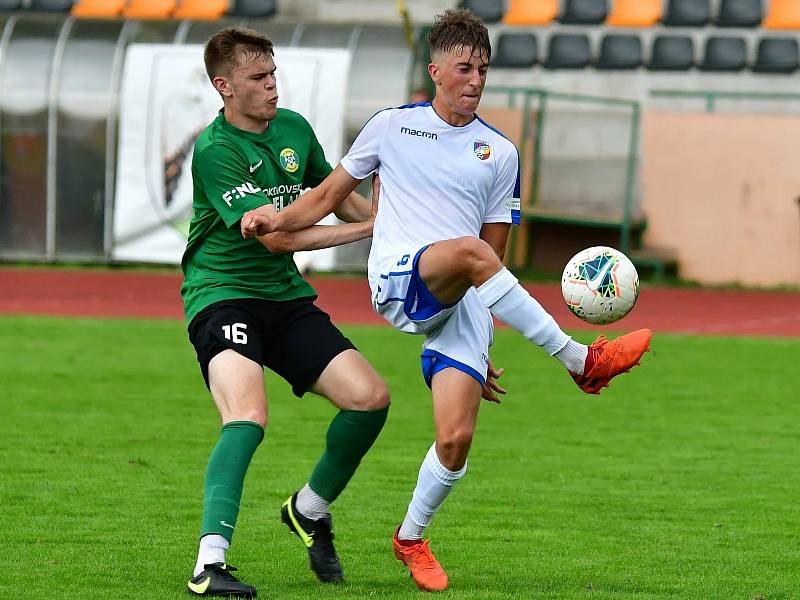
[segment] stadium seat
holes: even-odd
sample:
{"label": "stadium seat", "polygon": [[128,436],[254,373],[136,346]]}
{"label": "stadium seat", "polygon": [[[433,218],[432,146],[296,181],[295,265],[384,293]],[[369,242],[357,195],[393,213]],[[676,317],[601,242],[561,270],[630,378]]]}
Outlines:
{"label": "stadium seat", "polygon": [[538,60],[538,46],[536,37],[531,33],[510,33],[506,32],[499,35],[495,43],[495,55],[491,65],[494,67],[507,68],[528,68],[534,65]]}
{"label": "stadium seat", "polygon": [[708,24],[710,19],[710,5],[709,0],[668,0],[667,9],[666,13],[663,19],[664,24],[670,26],[695,27],[702,27]]}
{"label": "stadium seat", "polygon": [[467,9],[480,18],[486,23],[497,23],[502,19],[504,9],[502,0],[461,0],[459,6]]}
{"label": "stadium seat", "polygon": [[620,27],[649,27],[653,26],[662,18],[663,10],[663,4],[662,0],[614,0],[611,12],[606,22],[608,25]]}
{"label": "stadium seat", "polygon": [[762,20],[763,16],[761,0],[722,0],[715,23],[719,27],[758,27]]}
{"label": "stadium seat", "polygon": [[32,11],[39,12],[70,12],[73,4],[72,0],[32,0],[28,8]]}
{"label": "stadium seat", "polygon": [[555,20],[559,13],[559,0],[538,0],[534,2],[527,0],[508,0],[508,9],[503,18],[503,23],[510,25],[545,25],[549,24]]}
{"label": "stadium seat", "polygon": [[262,18],[274,16],[277,10],[277,0],[232,0],[232,5],[227,14],[231,16],[252,17],[260,17]]}
{"label": "stadium seat", "polygon": [[559,19],[561,23],[568,24],[600,24],[604,22],[608,13],[608,0],[567,0],[564,9]]}
{"label": "stadium seat", "polygon": [[72,7],[71,11],[72,17],[81,18],[116,18],[121,15],[127,0],[78,0]]}
{"label": "stadium seat", "polygon": [[764,26],[771,29],[800,29],[800,3],[796,0],[770,0],[768,13],[766,18],[763,23]]}
{"label": "stadium seat", "polygon": [[563,33],[559,34],[553,34],[550,39],[548,49],[548,56],[544,66],[549,69],[582,69],[589,65],[590,61],[590,45],[588,36],[581,34],[572,34]]}
{"label": "stadium seat", "polygon": [[650,62],[648,63],[647,68],[654,71],[678,71],[691,69],[694,65],[694,46],[692,38],[685,36],[658,36],[654,38]]}
{"label": "stadium seat", "polygon": [[171,18],[176,6],[175,0],[130,0],[122,13],[126,18],[141,19],[158,19],[158,20]]}
{"label": "stadium seat", "polygon": [[198,20],[216,20],[222,17],[228,9],[228,0],[181,0],[181,1],[174,14],[175,19]]}
{"label": "stadium seat", "polygon": [[636,35],[612,35],[607,35],[602,39],[599,59],[595,65],[597,69],[606,70],[625,70],[636,69],[642,65],[642,43],[640,38]]}
{"label": "stadium seat", "polygon": [[15,11],[20,9],[22,4],[21,0],[0,0],[0,11]]}
{"label": "stadium seat", "polygon": [[756,63],[751,67],[754,72],[788,74],[793,73],[797,70],[800,62],[800,52],[797,39],[793,38],[765,38],[760,40],[757,51]]}
{"label": "stadium seat", "polygon": [[704,71],[726,71],[731,72],[743,70],[746,66],[747,62],[747,52],[746,43],[744,38],[735,37],[711,36],[706,41],[703,61],[700,65],[700,69]]}

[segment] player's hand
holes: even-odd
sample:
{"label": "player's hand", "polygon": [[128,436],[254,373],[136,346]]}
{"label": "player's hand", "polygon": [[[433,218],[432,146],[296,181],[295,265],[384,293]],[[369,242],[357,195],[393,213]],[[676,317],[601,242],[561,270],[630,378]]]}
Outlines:
{"label": "player's hand", "polygon": [[373,174],[372,181],[372,215],[374,219],[378,211],[380,191],[380,178],[377,172]]}
{"label": "player's hand", "polygon": [[482,394],[482,398],[488,401],[500,404],[501,400],[496,394],[506,395],[506,390],[495,381],[502,376],[505,370],[502,368],[496,370],[490,360],[489,364],[486,382],[483,387]]}
{"label": "player's hand", "polygon": [[267,204],[259,207],[244,214],[240,223],[241,233],[244,238],[251,238],[268,234],[277,230],[277,213],[272,204]]}

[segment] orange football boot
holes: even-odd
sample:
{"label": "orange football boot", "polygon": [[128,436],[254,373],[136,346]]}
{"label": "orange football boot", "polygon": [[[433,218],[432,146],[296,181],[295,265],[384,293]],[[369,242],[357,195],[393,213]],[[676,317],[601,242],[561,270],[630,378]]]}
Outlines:
{"label": "orange football boot", "polygon": [[430,549],[428,540],[421,540],[415,543],[408,541],[400,541],[398,537],[399,527],[395,532],[393,538],[393,547],[395,556],[408,567],[411,576],[419,589],[426,591],[442,591],[448,588],[448,577]]}
{"label": "orange football boot", "polygon": [[604,335],[600,335],[589,347],[583,375],[569,373],[580,389],[589,394],[599,394],[603,388],[608,387],[611,379],[620,374],[629,372],[631,368],[638,365],[643,354],[649,349],[652,333],[651,329],[640,329],[609,341]]}

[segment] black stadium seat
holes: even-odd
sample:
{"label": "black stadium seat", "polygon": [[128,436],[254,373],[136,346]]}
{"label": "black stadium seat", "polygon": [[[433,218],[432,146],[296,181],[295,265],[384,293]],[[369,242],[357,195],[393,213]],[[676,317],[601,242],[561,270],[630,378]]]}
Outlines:
{"label": "black stadium seat", "polygon": [[486,23],[497,23],[502,19],[504,11],[503,0],[461,0],[459,6],[467,9],[480,18]]}
{"label": "black stadium seat", "polygon": [[762,0],[722,0],[716,21],[716,25],[722,27],[758,27],[763,19]]}
{"label": "black stadium seat", "polygon": [[276,14],[277,5],[276,7],[277,0],[232,0],[232,5],[227,14],[232,16],[253,17],[270,17]]}
{"label": "black stadium seat", "polygon": [[684,36],[658,36],[654,39],[650,61],[647,65],[648,69],[656,71],[675,71],[688,70],[692,68],[694,64],[694,46],[692,38]]}
{"label": "black stadium seat", "polygon": [[604,22],[608,13],[608,0],[566,0],[563,12],[559,18],[560,22],[567,24],[600,24]]}
{"label": "black stadium seat", "polygon": [[534,65],[538,60],[538,46],[536,37],[531,33],[521,33],[501,33],[496,40],[494,50],[494,58],[492,62],[492,67],[511,68],[528,68]]}
{"label": "black stadium seat", "polygon": [[707,39],[705,46],[704,59],[699,68],[705,71],[741,71],[746,67],[747,61],[747,52],[745,38],[734,37],[712,36]]}
{"label": "black stadium seat", "polygon": [[549,69],[582,69],[589,65],[590,61],[590,48],[589,39],[586,35],[580,34],[553,34],[549,41],[547,61],[543,65]]}
{"label": "black stadium seat", "polygon": [[68,12],[72,9],[73,1],[71,0],[32,0],[28,10],[34,11],[47,12]]}
{"label": "black stadium seat", "polygon": [[642,43],[640,38],[635,35],[612,35],[607,35],[602,39],[599,59],[596,64],[596,69],[609,70],[619,70],[636,69],[642,65]]}
{"label": "black stadium seat", "polygon": [[668,26],[701,27],[707,25],[710,19],[710,5],[709,0],[668,0],[667,9],[663,19],[663,23]]}
{"label": "black stadium seat", "polygon": [[757,58],[755,64],[751,67],[754,72],[788,74],[793,73],[797,70],[800,62],[800,53],[797,39],[788,37],[784,38],[765,38],[760,40],[757,51]]}

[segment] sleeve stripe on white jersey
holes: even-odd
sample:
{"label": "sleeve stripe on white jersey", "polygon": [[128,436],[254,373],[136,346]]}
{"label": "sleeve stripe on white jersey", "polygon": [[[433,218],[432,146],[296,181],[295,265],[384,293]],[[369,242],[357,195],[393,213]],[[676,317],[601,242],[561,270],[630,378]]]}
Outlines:
{"label": "sleeve stripe on white jersey", "polygon": [[[515,144],[513,144],[506,135],[482,119],[476,114],[478,121],[488,128],[501,136],[505,139],[509,141],[514,148],[517,155],[517,172],[514,190],[514,198],[519,199],[521,194],[521,166],[519,152]],[[511,209],[512,224],[520,224],[521,220],[521,215],[520,210],[512,210]]]}
{"label": "sleeve stripe on white jersey", "polygon": [[501,136],[506,139],[510,141],[508,137],[499,130],[494,127],[485,121],[476,114],[475,115],[475,116],[480,123],[481,123],[488,128]]}
{"label": "sleeve stripe on white jersey", "polygon": [[402,105],[395,108],[404,109],[419,107],[422,107],[431,106],[431,102],[429,101],[425,101],[427,102],[422,102],[410,104]]}
{"label": "sleeve stripe on white jersey", "polygon": [[388,107],[383,109],[379,110],[375,113],[363,124],[358,133],[354,139],[357,139],[360,135],[364,128],[378,115],[388,110],[393,110],[394,107]]}

